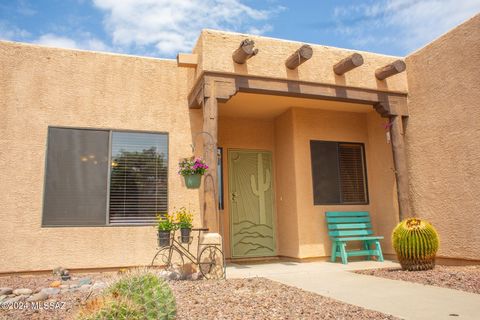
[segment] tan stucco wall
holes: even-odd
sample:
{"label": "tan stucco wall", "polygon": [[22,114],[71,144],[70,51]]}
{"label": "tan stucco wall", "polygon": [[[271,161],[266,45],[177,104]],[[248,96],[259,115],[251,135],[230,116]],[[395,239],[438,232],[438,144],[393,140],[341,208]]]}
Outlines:
{"label": "tan stucco wall", "polygon": [[156,245],[156,232],[153,227],[97,227],[41,228],[41,222],[47,126],[61,126],[160,131],[169,133],[169,208],[187,205],[197,213],[196,225],[199,221],[199,192],[187,190],[176,172],[178,159],[191,155],[192,132],[200,131],[202,115],[201,110],[189,111],[187,99],[186,69],[177,68],[175,61],[144,58],[79,51],[54,49],[0,41],[0,222],[0,272],[50,269],[60,265],[69,268],[109,267],[148,264],[152,259]]}
{"label": "tan stucco wall", "polygon": [[409,99],[408,105],[410,114],[406,133],[410,182],[410,194],[414,215],[430,220],[439,231],[441,242],[439,256],[480,260],[480,231],[479,227],[480,215],[480,198],[478,194],[480,187],[480,16],[478,15],[420,50],[408,56],[406,60],[408,73]]}
{"label": "tan stucco wall", "polygon": [[[390,146],[386,141],[383,125],[386,121],[373,111],[369,113],[338,112],[298,108],[293,109],[295,164],[296,211],[299,239],[300,243],[298,257],[302,258],[324,256],[330,255],[330,243],[324,217],[325,211],[366,210],[370,212],[375,233],[384,236],[383,249],[385,253],[392,253],[390,241],[390,234],[398,218],[396,202],[395,181],[392,155]],[[369,195],[369,205],[314,205],[313,196],[310,151],[310,140],[319,140],[364,143],[365,148]]]}
{"label": "tan stucco wall", "polygon": [[231,257],[230,234],[230,210],[229,203],[230,195],[228,187],[229,182],[228,171],[228,149],[235,149],[258,150],[272,152],[273,172],[273,177],[275,177],[274,130],[273,120],[265,120],[241,118],[219,117],[218,146],[223,148],[223,172],[224,210],[220,212],[222,216],[225,246],[225,253],[226,257]]}
{"label": "tan stucco wall", "polygon": [[[391,77],[383,81],[377,80],[374,74],[376,69],[394,61],[400,58],[367,52],[361,52],[364,58],[364,64],[342,76],[337,76],[333,71],[333,65],[342,59],[352,54],[354,51],[344,49],[312,44],[313,52],[312,58],[293,71],[285,67],[285,60],[300,47],[302,43],[258,36],[210,30],[203,30],[193,52],[200,53],[199,62],[196,72],[197,77],[204,71],[211,71],[244,74],[258,76],[307,81],[382,90],[407,91],[406,74],[402,73]],[[234,63],[232,59],[232,54],[238,47],[241,41],[247,38],[254,40],[259,53],[242,65]]]}
{"label": "tan stucco wall", "polygon": [[276,183],[276,193],[277,203],[276,207],[277,215],[277,226],[278,254],[282,256],[295,257],[299,257],[299,235],[298,212],[296,182],[295,160],[294,129],[294,122],[293,109],[290,109],[279,116],[275,118],[275,141],[276,175],[275,179]]}

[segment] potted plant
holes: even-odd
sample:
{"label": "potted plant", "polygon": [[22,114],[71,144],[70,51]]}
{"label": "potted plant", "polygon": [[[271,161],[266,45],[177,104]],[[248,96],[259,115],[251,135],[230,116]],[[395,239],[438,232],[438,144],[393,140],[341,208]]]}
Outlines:
{"label": "potted plant", "polygon": [[174,222],[174,218],[173,216],[168,214],[166,215],[162,214],[164,215],[158,215],[158,221],[157,225],[158,231],[158,243],[160,247],[169,246],[171,242],[171,231],[175,229],[176,226]]}
{"label": "potted plant", "polygon": [[190,235],[193,223],[193,214],[184,207],[181,207],[176,213],[176,217],[177,224],[181,231],[181,239],[182,243],[189,243],[190,239]]}
{"label": "potted plant", "polygon": [[208,168],[207,164],[201,159],[192,157],[191,158],[187,158],[183,160],[179,163],[179,174],[183,176],[185,180],[185,184],[188,189],[198,189],[201,183],[201,178],[205,173]]}

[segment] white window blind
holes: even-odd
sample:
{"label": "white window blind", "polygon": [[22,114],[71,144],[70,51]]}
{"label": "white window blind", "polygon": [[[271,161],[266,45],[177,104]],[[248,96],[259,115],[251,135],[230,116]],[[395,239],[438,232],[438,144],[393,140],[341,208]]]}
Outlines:
{"label": "white window blind", "polygon": [[338,145],[339,172],[340,176],[341,194],[342,202],[347,203],[363,203],[367,201],[366,187],[366,183],[364,175],[364,158],[362,145],[356,144],[344,144],[342,143]]}
{"label": "white window blind", "polygon": [[168,160],[168,136],[164,134],[144,133],[120,132],[113,131],[111,138],[111,162],[109,208],[109,224],[155,224],[156,214],[167,212]]}

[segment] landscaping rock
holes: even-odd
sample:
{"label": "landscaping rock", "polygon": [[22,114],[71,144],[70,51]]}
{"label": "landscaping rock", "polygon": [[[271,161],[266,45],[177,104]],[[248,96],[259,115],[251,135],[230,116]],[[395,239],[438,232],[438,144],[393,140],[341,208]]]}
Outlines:
{"label": "landscaping rock", "polygon": [[29,297],[28,295],[19,295],[14,297],[3,301],[2,304],[8,304],[17,302],[22,301]]}
{"label": "landscaping rock", "polygon": [[40,292],[33,295],[28,298],[27,297],[27,301],[32,302],[43,301],[47,299],[48,299],[49,295],[47,293],[40,291]]}
{"label": "landscaping rock", "polygon": [[17,289],[13,290],[13,294],[15,294],[17,296],[23,295],[27,295],[27,296],[31,295],[33,291],[30,289],[24,288],[20,288],[22,289]]}
{"label": "landscaping rock", "polygon": [[6,295],[0,295],[0,303],[4,300],[8,298],[8,296]]}
{"label": "landscaping rock", "polygon": [[56,276],[61,276],[62,272],[64,269],[61,267],[56,267],[58,268],[54,268],[52,272],[53,275]]}
{"label": "landscaping rock", "polygon": [[79,279],[78,284],[80,287],[84,285],[89,285],[93,282],[92,281],[90,278],[86,277]]}
{"label": "landscaping rock", "polygon": [[58,288],[54,288],[48,287],[50,288],[43,288],[40,292],[46,293],[49,296],[58,295],[56,294],[60,293],[60,289]]}
{"label": "landscaping rock", "polygon": [[65,269],[63,271],[62,269],[61,276],[62,280],[66,281],[71,279],[71,278],[69,270]]}
{"label": "landscaping rock", "polygon": [[12,294],[13,290],[12,288],[5,287],[1,287],[3,288],[0,288],[0,295],[7,295]]}
{"label": "landscaping rock", "polygon": [[107,287],[107,284],[104,282],[98,281],[100,282],[96,282],[91,286],[92,290],[101,290]]}
{"label": "landscaping rock", "polygon": [[202,274],[199,272],[195,272],[197,273],[191,273],[193,274],[189,275],[188,280],[197,281],[195,280],[200,280],[202,278]]}
{"label": "landscaping rock", "polygon": [[182,278],[182,274],[178,272],[174,271],[167,271],[168,273],[165,278],[165,279],[170,280],[181,280]]}
{"label": "landscaping rock", "polygon": [[51,282],[49,286],[53,288],[56,288],[61,286],[62,282],[57,280],[52,282]]}
{"label": "landscaping rock", "polygon": [[87,291],[91,289],[91,285],[87,284],[83,284],[85,285],[81,285],[79,288],[79,290],[83,291]]}

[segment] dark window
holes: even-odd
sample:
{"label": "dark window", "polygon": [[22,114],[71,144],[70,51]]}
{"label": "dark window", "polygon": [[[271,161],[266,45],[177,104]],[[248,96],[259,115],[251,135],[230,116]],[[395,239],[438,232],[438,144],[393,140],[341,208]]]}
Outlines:
{"label": "dark window", "polygon": [[48,128],[48,148],[46,160],[46,173],[44,197],[44,206],[42,224],[46,226],[88,225],[106,225],[106,214],[108,179],[108,168],[109,132],[98,130],[85,130],[58,128]]}
{"label": "dark window", "polygon": [[323,141],[310,141],[314,202],[315,205],[324,204],[364,204],[368,203],[368,194],[366,176],[366,169],[363,143],[350,143]]}
{"label": "dark window", "polygon": [[156,215],[167,211],[168,161],[168,136],[165,134],[65,128],[49,128],[43,217],[42,224],[46,226],[84,226],[118,224],[150,224],[155,222]]}

